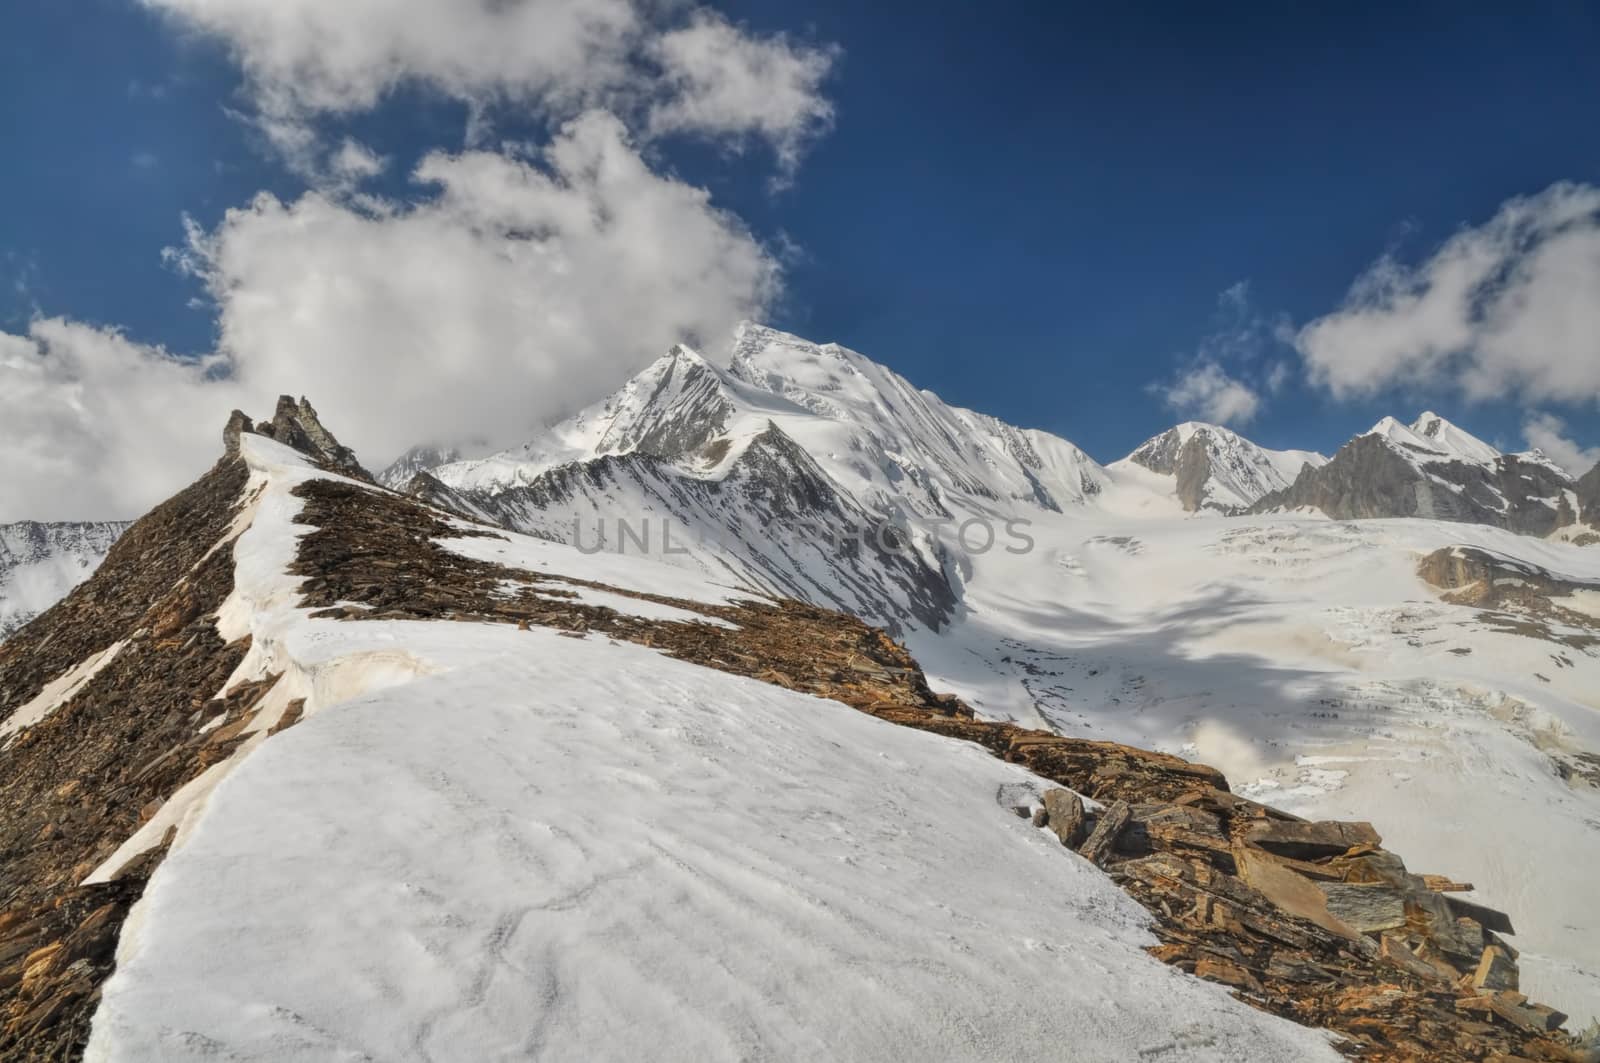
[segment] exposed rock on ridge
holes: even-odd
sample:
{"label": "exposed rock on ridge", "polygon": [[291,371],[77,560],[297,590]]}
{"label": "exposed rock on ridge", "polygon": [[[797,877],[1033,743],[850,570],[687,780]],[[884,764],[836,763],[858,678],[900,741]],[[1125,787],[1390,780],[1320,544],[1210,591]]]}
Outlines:
{"label": "exposed rock on ridge", "polygon": [[1248,512],[1262,513],[1311,508],[1338,520],[1409,517],[1485,524],[1523,534],[1545,536],[1572,520],[1572,512],[1562,504],[1574,483],[1555,466],[1520,455],[1502,455],[1491,463],[1466,462],[1430,453],[1420,455],[1381,435],[1367,434],[1350,441],[1326,466],[1305,469],[1290,487],[1263,497]]}
{"label": "exposed rock on ridge", "polygon": [[[171,829],[116,867],[107,862],[185,786],[233,755],[246,739],[244,729],[274,682],[241,683],[223,695],[223,686],[243,659],[250,640],[223,643],[215,617],[235,585],[232,542],[250,474],[238,451],[238,435],[253,428],[237,411],[225,429],[225,456],[198,481],[129,527],[94,576],[0,646],[0,1060],[76,1059],[81,1053],[123,921],[171,839]],[[284,399],[262,434],[291,441],[312,459],[347,476],[361,471],[352,454],[321,426],[308,403]]]}

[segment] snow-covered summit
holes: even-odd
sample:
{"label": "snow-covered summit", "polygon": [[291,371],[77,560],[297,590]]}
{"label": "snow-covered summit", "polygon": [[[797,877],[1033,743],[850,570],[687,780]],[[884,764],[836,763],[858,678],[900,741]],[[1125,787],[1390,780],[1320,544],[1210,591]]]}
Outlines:
{"label": "snow-covered summit", "polygon": [[1363,435],[1377,436],[1401,447],[1423,461],[1461,461],[1483,465],[1491,465],[1503,456],[1501,451],[1444,418],[1430,411],[1424,411],[1409,426],[1387,415]]}
{"label": "snow-covered summit", "polygon": [[1317,468],[1329,460],[1321,453],[1299,450],[1274,450],[1260,446],[1233,431],[1218,425],[1192,421],[1184,422],[1140,445],[1120,465],[1130,463],[1175,479],[1175,490],[1186,511],[1208,509],[1230,512],[1249,507],[1264,496],[1288,487],[1306,466]]}
{"label": "snow-covered summit", "polygon": [[898,630],[906,617],[933,627],[947,621],[961,575],[947,548],[947,535],[968,520],[979,520],[978,542],[1001,534],[1009,521],[1082,508],[1113,482],[1107,471],[1068,441],[947,404],[857,352],[747,323],[734,334],[721,364],[681,345],[674,348],[606,398],[517,449],[433,469],[439,502],[528,533],[572,543],[619,543],[625,523],[636,531],[642,522],[673,536],[674,548],[656,555],[684,567],[739,579],[767,591],[844,608]]}
{"label": "snow-covered summit", "polygon": [[1104,470],[1076,446],[1046,432],[1016,428],[994,418],[949,405],[865,356],[835,344],[815,344],[782,331],[746,322],[735,332],[723,366],[680,344],[606,398],[522,446],[487,458],[450,464],[433,471],[440,481],[458,491],[493,493],[529,484],[558,465],[610,455],[643,454],[668,460],[687,476],[721,477],[749,443],[773,426],[804,448],[837,484],[870,510],[900,510],[926,517],[948,517],[947,500],[954,496],[978,505],[1016,501],[1055,510],[1093,498],[1108,481]]}

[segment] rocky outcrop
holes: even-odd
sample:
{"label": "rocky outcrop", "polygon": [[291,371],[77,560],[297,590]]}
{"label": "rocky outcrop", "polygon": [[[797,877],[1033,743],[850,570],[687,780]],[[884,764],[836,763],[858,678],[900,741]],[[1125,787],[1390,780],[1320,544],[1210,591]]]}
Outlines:
{"label": "rocky outcrop", "polygon": [[1581,521],[1600,530],[1600,464],[1598,464],[1576,482],[1575,491]]}
{"label": "rocky outcrop", "polygon": [[271,421],[254,424],[240,411],[234,410],[224,430],[225,454],[237,454],[239,433],[251,432],[273,439],[308,456],[322,469],[368,482],[376,482],[362,466],[351,449],[341,444],[322,424],[315,410],[304,396],[297,401],[287,394],[278,399],[274,416]]}
{"label": "rocky outcrop", "polygon": [[1476,547],[1450,546],[1436,550],[1419,561],[1418,574],[1426,583],[1444,592],[1441,596],[1445,602],[1480,608],[1479,620],[1492,629],[1528,636],[1583,650],[1600,644],[1600,620],[1587,610],[1577,607],[1574,596],[1583,592],[1600,592],[1600,584],[1562,578],[1536,565]]}
{"label": "rocky outcrop", "polygon": [[1383,435],[1367,434],[1350,441],[1324,467],[1304,469],[1290,487],[1263,497],[1248,512],[1261,513],[1313,508],[1337,520],[1408,517],[1485,524],[1523,534],[1545,536],[1571,519],[1561,505],[1574,483],[1555,466],[1526,456],[1504,455],[1485,463],[1454,460],[1432,452],[1413,452]]}

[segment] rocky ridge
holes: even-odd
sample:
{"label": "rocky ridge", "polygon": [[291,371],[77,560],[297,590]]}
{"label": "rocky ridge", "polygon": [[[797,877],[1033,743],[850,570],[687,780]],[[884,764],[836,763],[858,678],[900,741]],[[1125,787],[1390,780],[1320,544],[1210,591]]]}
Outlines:
{"label": "rocky ridge", "polygon": [[1389,419],[1343,446],[1325,466],[1305,468],[1290,486],[1262,497],[1247,511],[1260,514],[1312,508],[1336,520],[1409,517],[1482,524],[1528,535],[1547,536],[1580,518],[1573,501],[1576,482],[1562,470],[1538,454],[1501,454],[1435,415],[1425,414],[1408,428]]}

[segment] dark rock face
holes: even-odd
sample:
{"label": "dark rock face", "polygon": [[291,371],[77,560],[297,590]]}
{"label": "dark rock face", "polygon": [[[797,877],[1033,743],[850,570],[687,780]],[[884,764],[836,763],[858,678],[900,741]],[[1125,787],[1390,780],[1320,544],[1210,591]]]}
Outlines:
{"label": "dark rock face", "polygon": [[1149,441],[1131,454],[1128,459],[1159,474],[1175,476],[1177,483],[1177,495],[1186,512],[1197,512],[1205,503],[1205,489],[1212,472],[1211,459],[1203,428],[1185,440],[1179,430],[1174,428]]}
{"label": "dark rock face", "polygon": [[[291,396],[285,395],[279,398],[273,420],[255,425],[254,432],[291,447],[312,458],[323,469],[373,483],[373,478],[360,464],[353,451],[341,444],[322,424],[315,410],[303,396],[297,403]],[[230,432],[235,439],[239,430],[248,430],[249,421],[235,410],[235,418],[243,421],[239,424],[232,418],[224,435],[226,441]]]}
{"label": "dark rock face", "polygon": [[1128,456],[1130,460],[1158,474],[1171,475],[1176,472],[1178,456],[1186,442],[1177,428],[1173,428],[1148,441]]}
{"label": "dark rock face", "polygon": [[1349,442],[1325,467],[1304,469],[1291,487],[1262,498],[1248,512],[1260,513],[1307,508],[1319,510],[1336,520],[1409,517],[1484,524],[1524,534],[1545,536],[1563,525],[1561,498],[1574,486],[1570,479],[1552,466],[1504,454],[1491,466],[1455,460],[1420,460],[1386,439],[1368,434]]}
{"label": "dark rock face", "polygon": [[866,511],[849,495],[838,490],[805,450],[773,424],[743,451],[720,480],[685,476],[665,458],[641,452],[604,456],[551,469],[527,485],[494,492],[456,492],[430,476],[414,478],[407,491],[460,515],[489,521],[514,530],[587,548],[623,549],[616,518],[642,520],[658,536],[677,536],[669,550],[699,550],[712,564],[727,567],[731,580],[859,615],[896,633],[905,614],[935,630],[953,615],[957,597],[948,574],[909,548],[892,521]]}
{"label": "dark rock face", "polygon": [[376,476],[376,480],[380,485],[404,492],[413,478],[420,474],[430,473],[440,466],[459,460],[462,454],[453,448],[423,445],[411,448]]}
{"label": "dark rock face", "polygon": [[681,347],[675,347],[663,363],[652,392],[643,399],[641,416],[624,419],[605,436],[598,447],[601,451],[619,453],[635,452],[669,460],[676,460],[691,455],[722,434],[733,408],[724,393],[716,372],[702,360]]}
{"label": "dark rock face", "polygon": [[1180,448],[1174,468],[1178,497],[1186,512],[1196,512],[1206,504],[1206,486],[1212,475],[1212,460],[1206,437],[1201,433],[1196,433]]}
{"label": "dark rock face", "polygon": [[1209,509],[1230,514],[1240,512],[1263,496],[1287,484],[1290,455],[1268,451],[1223,427],[1201,424],[1189,424],[1174,428],[1146,442],[1129,455],[1128,460],[1159,474],[1174,476],[1177,496],[1186,513]]}
{"label": "dark rock face", "polygon": [[1576,490],[1580,519],[1593,526],[1600,527],[1600,464],[1598,464],[1576,482]]}

